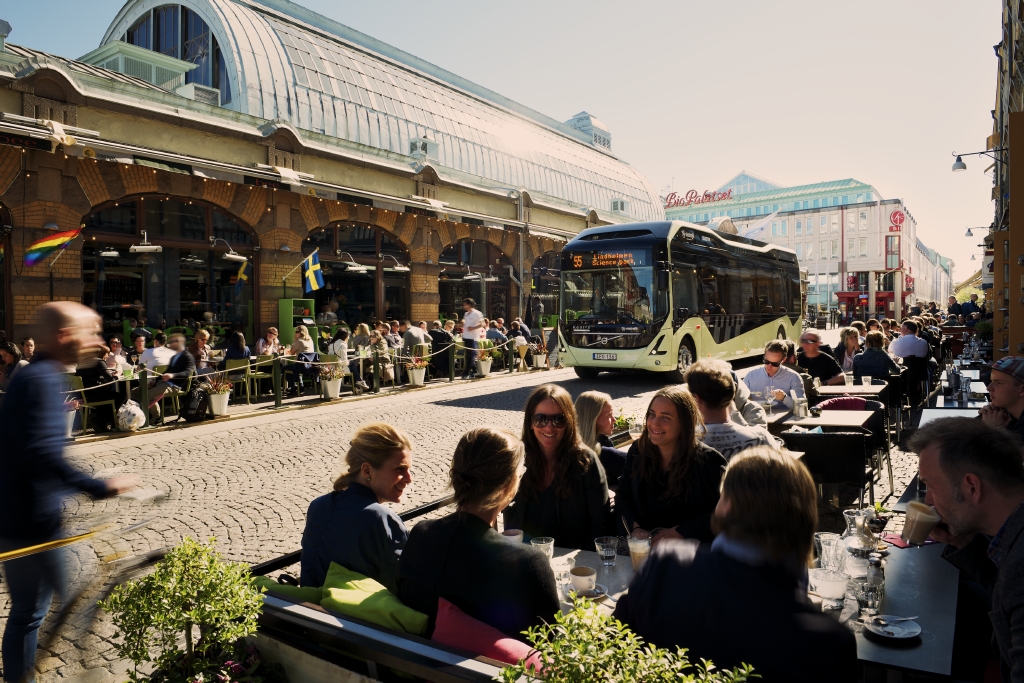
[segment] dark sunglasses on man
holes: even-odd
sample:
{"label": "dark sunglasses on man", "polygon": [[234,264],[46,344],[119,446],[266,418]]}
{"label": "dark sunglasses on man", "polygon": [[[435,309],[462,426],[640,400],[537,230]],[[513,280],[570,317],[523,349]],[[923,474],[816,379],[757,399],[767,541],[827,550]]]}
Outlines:
{"label": "dark sunglasses on man", "polygon": [[781,361],[777,362],[770,361],[766,358],[763,359],[763,364],[765,365],[769,365],[777,368],[781,366]]}
{"label": "dark sunglasses on man", "polygon": [[811,345],[820,343],[820,340],[818,340],[807,338],[802,338],[800,341],[801,344],[807,344]]}
{"label": "dark sunglasses on man", "polygon": [[566,425],[566,419],[564,414],[556,414],[552,415],[537,413],[532,418],[532,422],[533,426],[540,428],[546,427],[549,423],[555,428],[564,428]]}

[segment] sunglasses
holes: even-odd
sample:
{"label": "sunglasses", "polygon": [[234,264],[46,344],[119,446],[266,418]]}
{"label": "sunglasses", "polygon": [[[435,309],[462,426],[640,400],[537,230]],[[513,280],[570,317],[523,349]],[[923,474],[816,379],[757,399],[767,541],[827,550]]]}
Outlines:
{"label": "sunglasses", "polygon": [[800,342],[802,344],[816,344],[821,342],[819,340],[807,339],[801,339]]}
{"label": "sunglasses", "polygon": [[537,413],[532,418],[532,423],[534,427],[542,428],[547,426],[549,423],[556,428],[564,428],[566,425],[566,418],[564,414],[560,414],[550,415]]}
{"label": "sunglasses", "polygon": [[763,358],[763,364],[765,365],[769,365],[776,368],[781,366],[781,361],[779,362],[772,362],[765,358],[764,360]]}

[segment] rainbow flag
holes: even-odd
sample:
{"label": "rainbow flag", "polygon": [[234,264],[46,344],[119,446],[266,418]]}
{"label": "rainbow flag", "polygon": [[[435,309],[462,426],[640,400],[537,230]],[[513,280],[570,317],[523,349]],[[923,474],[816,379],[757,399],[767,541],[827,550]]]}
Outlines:
{"label": "rainbow flag", "polygon": [[59,249],[63,249],[81,233],[81,227],[77,229],[54,233],[31,244],[27,249],[24,256],[24,264],[29,267],[33,266]]}

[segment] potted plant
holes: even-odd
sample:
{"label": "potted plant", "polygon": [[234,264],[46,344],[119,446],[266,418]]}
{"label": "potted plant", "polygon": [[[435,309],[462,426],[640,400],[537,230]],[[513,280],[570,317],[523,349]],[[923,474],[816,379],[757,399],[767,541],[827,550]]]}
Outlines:
{"label": "potted plant", "polygon": [[528,353],[532,358],[532,364],[535,369],[543,368],[546,367],[547,357],[547,353],[539,344],[530,344]]}
{"label": "potted plant", "polygon": [[478,352],[476,362],[478,374],[482,377],[488,376],[490,372],[493,360],[491,356],[491,352],[494,348],[494,344],[492,340],[483,339],[477,342],[477,346]]}
{"label": "potted plant", "polygon": [[81,408],[81,402],[77,399],[73,398],[69,398],[64,401],[63,408],[66,421],[66,436],[70,438],[72,436],[75,419],[77,415],[77,411]]}
{"label": "potted plant", "polygon": [[974,327],[975,334],[980,341],[990,341],[993,337],[993,326],[991,320],[979,320]]}
{"label": "potted plant", "polygon": [[[258,651],[243,639],[255,633],[263,601],[262,590],[251,585],[248,565],[223,561],[214,550],[213,542],[202,544],[189,537],[168,553],[151,574],[120,585],[99,605],[109,612],[116,629],[114,646],[119,656],[134,663],[134,670],[127,674],[132,682],[171,683],[202,681],[269,683],[286,680],[280,667],[261,663]],[[154,670],[148,673],[140,672],[140,667]]]}
{"label": "potted plant", "polygon": [[[754,669],[746,664],[731,670],[719,670],[709,661],[702,659],[697,665],[690,662],[684,649],[679,648],[674,652],[647,644],[618,620],[601,612],[595,604],[585,599],[579,599],[568,613],[557,612],[554,616],[555,623],[530,628],[526,633],[526,639],[538,653],[543,665],[542,679],[547,683],[574,683],[582,681],[687,681],[695,683],[741,683],[749,680]],[[508,683],[537,677],[532,664],[528,666],[521,659],[519,664],[501,669],[501,680]]]}
{"label": "potted plant", "polygon": [[410,361],[405,364],[407,371],[410,386],[423,386],[425,383],[425,374],[429,363],[426,359],[419,357],[412,357]]}
{"label": "potted plant", "polygon": [[208,402],[210,413],[213,417],[222,416],[227,414],[228,403],[233,386],[232,382],[229,381],[216,375],[209,375],[210,379],[204,384],[204,389],[208,395]]}
{"label": "potted plant", "polygon": [[346,374],[340,364],[331,363],[320,367],[319,374],[321,380],[321,384],[324,388],[324,398],[330,400],[339,398],[342,381]]}

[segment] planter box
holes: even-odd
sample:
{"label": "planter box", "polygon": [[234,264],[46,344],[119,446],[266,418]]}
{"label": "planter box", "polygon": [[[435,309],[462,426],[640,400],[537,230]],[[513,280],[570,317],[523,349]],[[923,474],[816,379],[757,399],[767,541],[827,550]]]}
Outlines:
{"label": "planter box", "polygon": [[230,393],[223,393],[221,394],[208,394],[208,400],[209,411],[212,417],[227,415],[228,403],[230,397]]}
{"label": "planter box", "polygon": [[546,368],[547,356],[542,354],[533,354],[533,366],[535,369]]}
{"label": "planter box", "polygon": [[66,427],[66,437],[71,438],[72,436],[75,420],[77,415],[77,411],[65,411]]}
{"label": "planter box", "polygon": [[407,368],[407,372],[410,386],[423,386],[425,383],[425,378],[426,368]]}
{"label": "planter box", "polygon": [[484,360],[479,359],[476,361],[477,369],[479,374],[484,377],[488,376],[491,370],[492,360],[488,359]]}
{"label": "planter box", "polygon": [[341,387],[343,380],[341,378],[337,379],[322,380],[322,384],[324,387],[324,395],[326,399],[330,400],[339,398]]}

